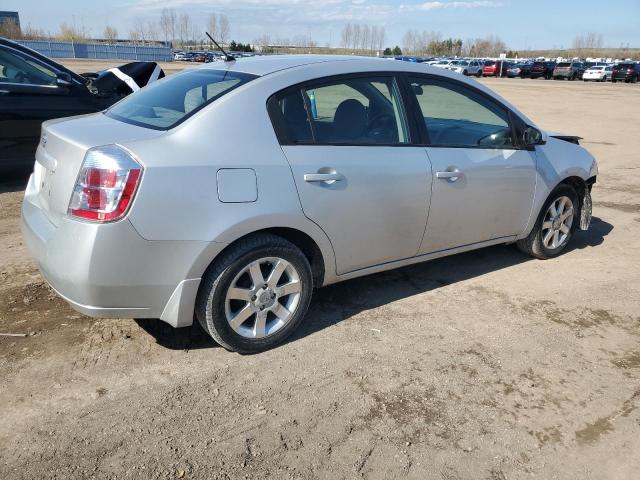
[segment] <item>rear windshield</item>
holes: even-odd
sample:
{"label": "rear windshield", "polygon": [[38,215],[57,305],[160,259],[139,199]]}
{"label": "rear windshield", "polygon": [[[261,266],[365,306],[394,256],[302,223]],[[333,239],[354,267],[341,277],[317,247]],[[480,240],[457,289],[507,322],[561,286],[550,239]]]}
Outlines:
{"label": "rear windshield", "polygon": [[485,61],[484,65],[487,66],[492,66],[496,64],[496,62],[494,61]]}
{"label": "rear windshield", "polygon": [[559,63],[558,62],[557,67],[570,67],[571,65],[570,63],[562,62],[563,63]]}
{"label": "rear windshield", "polygon": [[626,64],[619,64],[615,67],[622,69],[632,69],[636,65],[628,63]]}
{"label": "rear windshield", "polygon": [[148,86],[130,95],[107,110],[106,115],[115,119],[128,123],[144,127],[161,130],[166,130],[174,127],[196,112],[223,95],[257,77],[244,73],[221,70],[193,69],[172,75]]}

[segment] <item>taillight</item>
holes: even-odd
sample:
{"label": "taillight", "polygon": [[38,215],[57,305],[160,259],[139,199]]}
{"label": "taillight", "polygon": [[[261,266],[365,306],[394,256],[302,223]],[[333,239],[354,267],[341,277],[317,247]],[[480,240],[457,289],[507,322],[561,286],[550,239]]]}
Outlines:
{"label": "taillight", "polygon": [[131,157],[129,153],[115,144],[89,149],[86,154],[75,185],[71,198],[68,211],[71,216],[102,222],[115,221],[124,216],[132,202],[142,175],[143,167]]}

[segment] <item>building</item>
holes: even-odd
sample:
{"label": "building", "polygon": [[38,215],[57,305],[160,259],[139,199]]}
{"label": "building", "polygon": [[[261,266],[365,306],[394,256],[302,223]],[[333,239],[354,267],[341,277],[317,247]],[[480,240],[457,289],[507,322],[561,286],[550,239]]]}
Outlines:
{"label": "building", "polygon": [[0,11],[0,25],[12,23],[16,26],[19,31],[20,29],[20,23],[19,16],[18,12],[10,11]]}

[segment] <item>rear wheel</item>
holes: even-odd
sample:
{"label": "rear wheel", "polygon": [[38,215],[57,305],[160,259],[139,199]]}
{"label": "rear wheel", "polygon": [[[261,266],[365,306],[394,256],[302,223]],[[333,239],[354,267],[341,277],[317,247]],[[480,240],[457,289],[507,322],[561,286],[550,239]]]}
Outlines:
{"label": "rear wheel", "polygon": [[518,249],[538,259],[548,259],[558,256],[566,247],[572,237],[578,222],[579,206],[578,195],[573,187],[566,185],[559,185],[549,197],[542,208],[537,221],[529,236],[517,242]]}
{"label": "rear wheel", "polygon": [[224,348],[242,353],[256,353],[278,345],[294,332],[303,320],[311,299],[313,284],[311,268],[306,257],[295,245],[280,237],[268,234],[262,234],[242,240],[213,263],[204,276],[196,301],[196,317],[204,329]]}

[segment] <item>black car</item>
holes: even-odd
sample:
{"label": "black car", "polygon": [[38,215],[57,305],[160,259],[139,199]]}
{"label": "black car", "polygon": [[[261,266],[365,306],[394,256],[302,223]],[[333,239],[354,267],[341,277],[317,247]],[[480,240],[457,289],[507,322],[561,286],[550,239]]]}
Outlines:
{"label": "black car", "polygon": [[36,150],[39,141],[42,122],[51,119],[100,111],[149,82],[165,75],[155,62],[135,62],[101,72],[79,75],[35,51],[0,37],[0,171],[5,172],[32,169]]}
{"label": "black car", "polygon": [[532,64],[530,71],[529,78],[533,79],[542,77],[548,80],[553,77],[553,71],[556,66],[556,61],[537,61]]}
{"label": "black car", "polygon": [[531,73],[531,69],[532,65],[531,63],[518,63],[510,65],[507,71],[507,77],[510,78],[517,78],[515,77],[524,78],[529,77]]}
{"label": "black car", "polygon": [[627,62],[615,65],[612,70],[612,82],[623,81],[627,83],[637,83],[640,78],[640,64]]}

